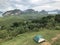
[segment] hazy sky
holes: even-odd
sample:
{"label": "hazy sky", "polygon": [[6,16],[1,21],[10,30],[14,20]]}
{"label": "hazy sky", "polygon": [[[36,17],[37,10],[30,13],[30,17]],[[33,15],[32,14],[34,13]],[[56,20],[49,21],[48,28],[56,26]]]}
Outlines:
{"label": "hazy sky", "polygon": [[31,9],[31,8],[39,11],[44,9],[45,10],[49,10],[60,9],[60,0],[0,0],[0,12],[1,10],[4,11],[15,9],[21,9],[22,10]]}

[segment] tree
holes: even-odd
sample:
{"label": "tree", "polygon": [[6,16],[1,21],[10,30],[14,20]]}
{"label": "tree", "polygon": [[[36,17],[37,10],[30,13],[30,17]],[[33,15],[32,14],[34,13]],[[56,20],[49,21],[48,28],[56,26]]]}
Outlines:
{"label": "tree", "polygon": [[55,21],[60,22],[60,14],[59,14],[55,16]]}

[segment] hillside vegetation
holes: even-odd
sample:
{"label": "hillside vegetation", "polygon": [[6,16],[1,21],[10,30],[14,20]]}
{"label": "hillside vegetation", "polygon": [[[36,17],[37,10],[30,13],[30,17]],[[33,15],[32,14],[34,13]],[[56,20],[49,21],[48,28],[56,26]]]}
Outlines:
{"label": "hillside vegetation", "polygon": [[[28,40],[29,39],[29,40],[32,39],[32,37],[33,35],[31,34],[31,32],[35,34],[36,33],[36,34],[39,33],[40,34],[40,32],[39,31],[42,31],[41,33],[43,33],[42,35],[49,32],[49,31],[51,31],[51,35],[52,35],[53,31],[55,36],[55,32],[54,31],[56,31],[57,32],[58,31],[59,34],[59,31],[60,31],[60,15],[58,14],[58,15],[40,15],[40,14],[26,14],[26,15],[22,14],[22,15],[19,15],[17,16],[15,15],[15,16],[4,16],[4,17],[0,18],[0,42],[2,43],[3,42],[8,40],[10,40],[17,36],[16,36],[21,34],[21,35],[24,35],[23,37],[19,36],[19,39],[20,37],[22,38],[25,38],[26,39],[24,36],[25,36],[24,33],[27,33],[26,35],[27,35],[28,38],[27,39]],[[29,39],[28,32],[30,32],[30,33],[32,36],[30,37],[30,39]],[[48,32],[43,31],[43,29],[48,29]],[[17,44],[16,45],[19,45],[20,44],[20,39],[19,42],[17,41]],[[48,38],[48,37],[46,37],[48,39],[51,40],[49,38],[53,36],[51,36]],[[21,39],[21,43],[23,39]],[[32,45],[32,44],[29,44],[29,45]],[[23,45],[22,43],[21,45]],[[46,35],[43,35],[46,36]],[[8,44],[5,44],[8,45]],[[51,30],[52,30],[52,31]],[[45,32],[45,33],[44,32]],[[18,38],[18,37],[17,38]],[[26,40],[25,40],[26,41]],[[32,43],[32,42],[31,42]],[[33,42],[34,43],[34,42]],[[19,44],[18,43],[19,43]],[[15,44],[14,44],[15,45]],[[28,44],[27,45],[28,45]],[[36,44],[35,44],[36,45]]]}
{"label": "hillside vegetation", "polygon": [[[41,35],[50,43],[53,41],[51,39],[53,38],[60,33],[60,30],[54,30],[56,31],[44,29],[42,31],[41,28],[39,32],[30,32],[22,34],[21,34],[17,36],[11,40],[9,40],[0,44],[1,45],[42,45],[40,43],[36,43],[33,39],[35,35]],[[54,45],[60,45],[60,40],[59,39],[52,44]]]}

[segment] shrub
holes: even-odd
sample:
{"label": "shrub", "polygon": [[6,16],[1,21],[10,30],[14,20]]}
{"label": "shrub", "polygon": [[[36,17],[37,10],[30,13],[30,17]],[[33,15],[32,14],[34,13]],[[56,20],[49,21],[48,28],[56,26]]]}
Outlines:
{"label": "shrub", "polygon": [[0,33],[0,39],[3,39],[8,37],[8,35],[7,30],[1,30]]}
{"label": "shrub", "polygon": [[60,26],[56,26],[55,28],[56,30],[60,30]]}

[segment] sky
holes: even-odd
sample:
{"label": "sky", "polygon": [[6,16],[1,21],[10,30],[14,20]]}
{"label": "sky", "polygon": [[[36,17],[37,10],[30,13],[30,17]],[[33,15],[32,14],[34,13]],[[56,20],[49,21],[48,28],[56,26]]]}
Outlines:
{"label": "sky", "polygon": [[0,11],[6,11],[15,9],[19,9],[23,11],[24,10],[29,9],[33,9],[37,11],[44,10],[48,10],[46,11],[51,10],[60,9],[60,0],[0,0]]}

